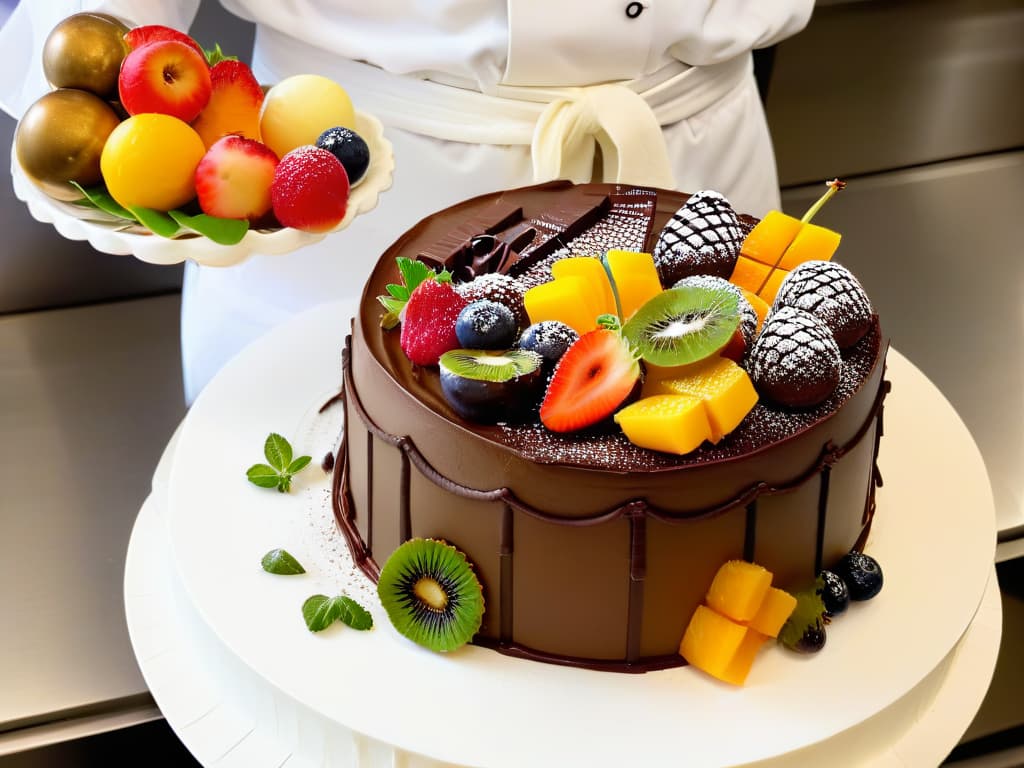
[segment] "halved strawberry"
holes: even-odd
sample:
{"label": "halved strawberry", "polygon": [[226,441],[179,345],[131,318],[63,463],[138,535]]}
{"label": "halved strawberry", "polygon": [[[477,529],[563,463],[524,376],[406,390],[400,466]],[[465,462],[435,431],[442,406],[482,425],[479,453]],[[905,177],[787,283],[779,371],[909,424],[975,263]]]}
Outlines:
{"label": "halved strawberry", "polygon": [[631,393],[640,375],[639,363],[620,334],[606,328],[599,328],[585,334],[572,344],[558,363],[545,395],[540,411],[541,422],[553,432],[571,432],[591,426],[612,415]]}
{"label": "halved strawberry", "polygon": [[457,293],[451,283],[428,279],[421,283],[411,294],[405,306],[401,329],[400,346],[410,361],[418,365],[436,365],[444,352],[460,348],[460,344],[455,333],[455,326],[459,313],[469,302]]}
{"label": "halved strawberry", "polygon": [[278,161],[277,156],[263,144],[252,139],[230,135],[215,142],[202,158],[195,171],[195,185],[200,208],[208,215],[226,218],[258,220],[272,208],[271,187]]}
{"label": "halved strawberry", "polygon": [[152,42],[171,40],[181,42],[190,46],[206,59],[206,54],[200,45],[188,35],[178,30],[162,25],[142,25],[129,30],[123,37],[130,51]]}

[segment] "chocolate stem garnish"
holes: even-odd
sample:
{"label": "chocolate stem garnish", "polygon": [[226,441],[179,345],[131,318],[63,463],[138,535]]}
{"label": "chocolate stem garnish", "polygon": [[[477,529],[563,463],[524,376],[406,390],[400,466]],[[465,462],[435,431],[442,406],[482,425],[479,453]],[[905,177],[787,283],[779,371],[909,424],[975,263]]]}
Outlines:
{"label": "chocolate stem garnish", "polygon": [[[828,201],[838,192],[846,188],[846,183],[837,178],[830,181],[825,182],[828,189],[807,211],[801,219],[801,224],[805,224],[810,223],[813,218]],[[759,296],[761,292],[768,283],[772,275],[778,268],[785,254],[784,250],[774,262],[767,274],[755,293]]]}
{"label": "chocolate stem garnish", "polygon": [[[454,274],[458,267],[467,263],[467,249],[471,252],[471,241],[480,234],[492,235],[507,229],[523,219],[522,208],[513,204],[497,202],[485,211],[464,221],[434,242],[422,248],[417,258],[435,270],[446,269]],[[502,238],[504,242],[510,238]]]}

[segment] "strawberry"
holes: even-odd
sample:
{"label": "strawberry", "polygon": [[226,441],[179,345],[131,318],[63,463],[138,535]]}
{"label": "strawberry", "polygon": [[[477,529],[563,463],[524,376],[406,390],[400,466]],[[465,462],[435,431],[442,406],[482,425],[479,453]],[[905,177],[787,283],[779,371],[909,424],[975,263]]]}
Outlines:
{"label": "strawberry", "polygon": [[347,174],[339,160],[328,151],[311,145],[303,145],[285,154],[278,164],[271,187],[271,195],[274,213],[282,225],[310,232],[328,232],[340,224],[346,212],[349,195],[349,184]]}
{"label": "strawberry", "polygon": [[126,33],[123,38],[130,51],[134,50],[152,42],[171,40],[187,44],[199,53],[206,61],[206,55],[203,49],[193,38],[178,30],[162,25],[154,25],[137,26]]}
{"label": "strawberry", "polygon": [[276,155],[264,145],[257,141],[237,136],[225,136],[210,147],[196,168],[195,177],[196,191],[200,207],[204,213],[213,216],[254,221],[265,215],[271,208],[271,186],[278,163]]}
{"label": "strawberry", "polygon": [[222,60],[210,68],[211,92],[209,100],[192,125],[208,148],[222,136],[233,134],[259,140],[259,117],[264,95],[260,85],[247,64],[236,60]]}
{"label": "strawberry", "polygon": [[583,335],[571,345],[559,362],[548,386],[540,411],[541,422],[550,430],[556,432],[571,432],[593,425],[612,415],[631,393],[640,375],[639,363],[625,340],[617,332],[604,328],[598,328]]}
{"label": "strawberry", "polygon": [[450,283],[429,279],[421,283],[411,294],[405,306],[401,329],[400,344],[407,357],[417,365],[436,365],[442,353],[461,347],[454,329],[459,313],[469,302],[458,294]]}

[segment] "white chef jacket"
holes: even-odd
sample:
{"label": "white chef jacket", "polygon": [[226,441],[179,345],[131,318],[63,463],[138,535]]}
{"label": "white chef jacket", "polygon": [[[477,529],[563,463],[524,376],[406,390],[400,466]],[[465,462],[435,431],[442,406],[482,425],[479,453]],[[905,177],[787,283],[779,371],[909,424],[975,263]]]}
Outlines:
{"label": "white chef jacket", "polygon": [[[375,210],[317,244],[283,256],[255,256],[238,266],[217,269],[187,265],[183,290],[182,341],[186,396],[189,403],[228,358],[271,326],[314,304],[358,295],[377,256],[406,229],[427,214],[470,196],[556,178],[589,181],[599,145],[604,180],[723,191],[739,210],[760,215],[779,203],[772,145],[752,73],[750,50],[774,43],[804,28],[814,0],[556,0],[374,0],[221,0],[226,9],[258,25],[252,66],[261,82],[275,82],[294,73],[313,72],[333,77],[349,91],[357,108],[380,116],[395,153],[394,183]],[[160,23],[186,30],[200,0],[23,0],[0,34],[0,105],[16,117],[47,89],[40,68],[42,40],[59,19],[81,10],[102,10],[138,24]]]}

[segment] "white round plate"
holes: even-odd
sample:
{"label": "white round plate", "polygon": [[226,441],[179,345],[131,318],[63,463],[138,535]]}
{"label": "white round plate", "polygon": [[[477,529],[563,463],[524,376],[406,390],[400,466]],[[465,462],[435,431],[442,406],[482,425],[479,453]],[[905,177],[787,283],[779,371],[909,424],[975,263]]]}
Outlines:
{"label": "white round plate", "polygon": [[[742,765],[808,748],[860,724],[906,696],[945,660],[974,618],[991,573],[995,543],[995,509],[981,456],[955,411],[932,384],[898,352],[889,351],[889,375],[894,387],[885,407],[885,433],[879,458],[884,479],[868,550],[880,560],[887,584],[877,599],[854,605],[831,624],[825,651],[805,658],[772,645],[760,654],[744,688],[732,688],[687,667],[636,675],[591,672],[514,659],[471,645],[447,655],[429,653],[396,635],[364,577],[353,570],[330,513],[330,479],[316,465],[338,437],[341,407],[317,408],[339,389],[341,347],[350,326],[351,304],[320,306],[271,331],[229,363],[200,396],[182,426],[170,473],[167,509],[172,558],[190,604],[230,655],[276,690],[317,714],[387,744],[459,765],[625,765],[679,761],[692,765]],[[246,467],[262,460],[262,444],[269,432],[280,432],[315,460],[288,495],[257,488],[245,480]],[[307,632],[299,611],[308,595],[342,593],[366,602],[376,622],[369,633],[336,626],[319,635]],[[273,547],[285,547],[308,567],[304,577],[274,577],[260,571],[259,558]]]}
{"label": "white round plate", "polygon": [[[168,265],[190,260],[202,265],[220,267],[238,264],[252,255],[277,255],[287,253],[323,239],[328,233],[310,233],[291,228],[248,231],[239,243],[225,246],[193,233],[179,235],[170,239],[158,236],[136,225],[130,225],[101,211],[60,201],[46,195],[28,179],[19,164],[12,143],[11,168],[13,186],[16,197],[26,203],[32,216],[40,222],[52,224],[61,235],[72,240],[86,240],[98,251],[116,255],[133,255],[144,262]],[[371,211],[378,203],[379,195],[391,187],[394,164],[392,145],[383,133],[383,127],[375,116],[356,111],[356,130],[368,144],[371,160],[365,176],[351,189],[345,217],[332,232],[346,228],[356,216]]]}

